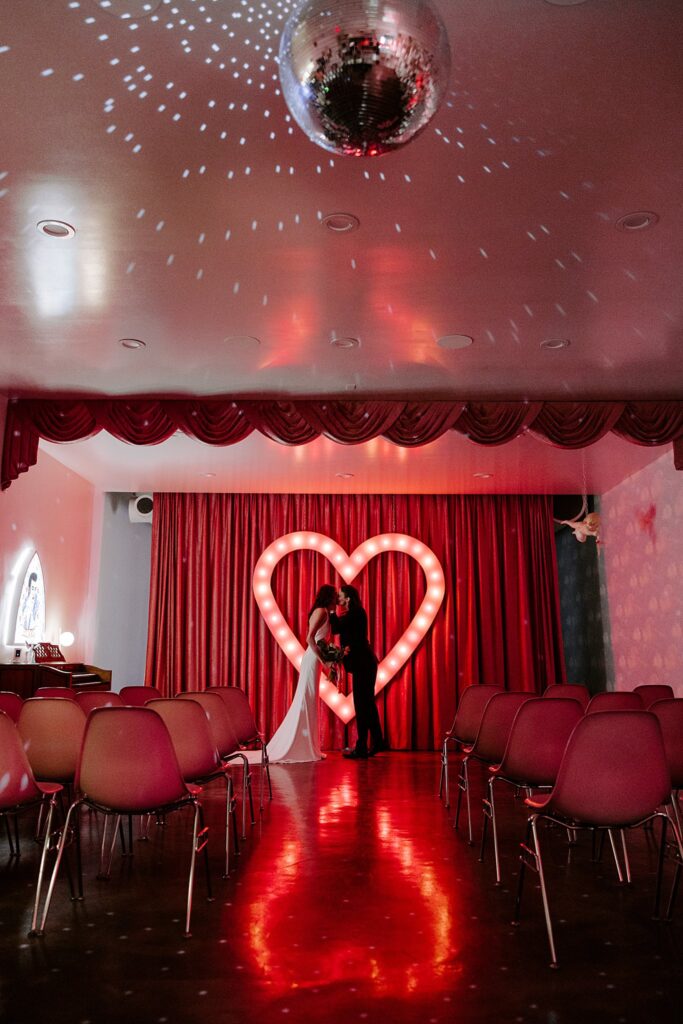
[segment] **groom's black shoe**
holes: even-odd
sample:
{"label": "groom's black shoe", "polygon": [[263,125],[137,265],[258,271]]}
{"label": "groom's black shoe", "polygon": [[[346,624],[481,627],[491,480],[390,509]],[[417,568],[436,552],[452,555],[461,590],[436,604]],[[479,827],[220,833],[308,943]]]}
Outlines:
{"label": "groom's black shoe", "polygon": [[387,745],[383,739],[382,741],[372,746],[372,748],[368,752],[368,757],[372,757],[379,753],[385,752],[389,749]]}
{"label": "groom's black shoe", "polygon": [[354,760],[359,759],[367,759],[369,755],[368,754],[367,750],[359,750],[358,748],[354,748],[354,749],[342,752],[345,759],[350,759]]}

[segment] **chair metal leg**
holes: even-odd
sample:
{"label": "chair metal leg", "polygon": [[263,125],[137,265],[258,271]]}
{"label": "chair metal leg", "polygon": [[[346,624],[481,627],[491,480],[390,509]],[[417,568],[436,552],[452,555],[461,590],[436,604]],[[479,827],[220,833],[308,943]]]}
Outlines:
{"label": "chair metal leg", "polygon": [[466,802],[468,826],[468,839],[469,845],[473,845],[472,821],[471,812],[468,763],[469,759],[466,755],[461,763],[460,775],[458,781],[458,785],[459,789],[454,828],[457,829],[459,824],[459,815],[461,803],[461,796],[464,791]]}
{"label": "chair metal leg", "polygon": [[[15,845],[12,828],[10,824],[9,815],[8,813],[3,813],[2,817],[3,817],[10,850],[10,859],[19,856],[18,848]],[[15,817],[15,823],[16,821],[16,814]]]}
{"label": "chair metal leg", "polygon": [[190,927],[192,908],[194,883],[197,853],[204,851],[207,882],[208,899],[212,899],[207,852],[208,830],[203,824],[202,808],[198,801],[191,801],[194,808],[194,813],[192,843],[192,851],[188,882],[185,930],[184,936],[188,939],[191,935]]}
{"label": "chair metal leg", "polygon": [[629,862],[628,851],[626,841],[625,830],[621,829],[620,831],[625,874],[627,884],[631,884],[630,860]]}
{"label": "chair metal leg", "polygon": [[235,853],[239,852],[237,844],[238,843],[235,813],[235,800],[233,790],[233,785],[231,777],[226,773],[225,777],[226,789],[226,808],[225,831],[225,865],[224,878],[229,878],[230,837],[231,820],[234,834]]}
{"label": "chair metal leg", "polygon": [[619,882],[622,884],[624,880],[618,855],[614,838],[613,830],[609,827],[607,831],[617,872]]}
{"label": "chair metal leg", "polygon": [[528,819],[524,842],[520,844],[521,853],[519,859],[520,863],[517,890],[513,914],[513,924],[519,924],[521,908],[521,901],[526,869],[525,853],[530,853],[529,846],[531,835],[531,819]]}
{"label": "chair metal leg", "polygon": [[443,743],[441,754],[441,767],[439,785],[439,799],[444,793],[445,797],[444,803],[447,810],[450,808],[449,775],[448,777],[448,739],[446,738]]}
{"label": "chair metal leg", "polygon": [[59,843],[57,849],[57,854],[50,881],[41,919],[40,926],[33,934],[38,935],[43,935],[50,906],[56,880],[63,855],[65,846],[69,835],[69,831],[72,815],[81,806],[81,801],[78,800],[71,804],[68,810]]}
{"label": "chair metal leg", "polygon": [[[491,778],[488,783],[489,795],[489,802],[492,833],[493,837],[496,878],[496,884],[501,884],[501,876],[497,824],[494,797],[494,786],[495,778]],[[483,844],[482,846],[482,854],[483,852]]]}
{"label": "chair metal leg", "polygon": [[262,741],[262,770],[265,770],[265,773],[268,785],[269,795],[269,800],[273,800],[272,787],[269,766],[269,758],[265,741]]}
{"label": "chair metal leg", "polygon": [[56,805],[56,798],[53,794],[49,801],[43,842],[38,875],[31,925],[29,935],[33,936],[37,934],[37,922],[46,861],[47,855],[51,840],[52,822]]}
{"label": "chair metal leg", "polygon": [[666,845],[667,827],[669,823],[669,818],[665,813],[660,816],[662,820],[658,858],[658,864],[655,891],[655,899],[653,915],[655,918],[659,918],[659,910],[660,904],[664,861],[666,850]]}
{"label": "chair metal leg", "polygon": [[540,847],[538,836],[537,819],[537,815],[532,815],[531,820],[531,828],[534,844],[534,849],[541,890],[544,913],[551,956],[551,962],[550,966],[554,968],[558,966],[548,900],[547,891]]}

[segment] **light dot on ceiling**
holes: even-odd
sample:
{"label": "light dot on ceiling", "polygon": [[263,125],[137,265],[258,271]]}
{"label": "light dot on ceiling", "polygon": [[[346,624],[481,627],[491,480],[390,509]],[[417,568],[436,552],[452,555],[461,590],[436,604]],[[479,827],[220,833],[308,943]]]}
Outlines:
{"label": "light dot on ceiling", "polygon": [[474,339],[470,336],[458,334],[453,334],[440,337],[437,341],[437,345],[443,349],[456,350],[467,348],[473,344]]}
{"label": "light dot on ceiling", "polygon": [[482,472],[475,472],[472,476],[476,479],[490,479],[493,475],[492,473]]}
{"label": "light dot on ceiling", "polygon": [[642,230],[653,226],[658,222],[659,218],[657,214],[651,211],[639,211],[623,215],[616,223],[616,227],[625,232]]}
{"label": "light dot on ceiling", "polygon": [[334,475],[338,478],[344,480],[352,479],[354,476],[354,474],[350,472],[339,472]]}
{"label": "light dot on ceiling", "polygon": [[95,5],[100,8],[103,12],[124,20],[134,20],[150,16],[161,6],[162,0],[94,0]]}
{"label": "light dot on ceiling", "polygon": [[35,227],[43,234],[48,237],[56,239],[65,239],[74,237],[76,232],[73,226],[63,221],[51,219],[40,220]]}
{"label": "light dot on ceiling", "polygon": [[140,349],[146,347],[146,342],[139,339],[133,338],[123,338],[118,342],[124,347],[130,349]]}
{"label": "light dot on ceiling", "polygon": [[569,347],[570,343],[569,339],[546,339],[539,344],[541,348],[549,350],[557,350]]}
{"label": "light dot on ceiling", "polygon": [[338,234],[347,233],[355,230],[359,227],[360,223],[359,219],[353,214],[341,212],[335,212],[323,216],[321,220],[322,225],[331,231]]}

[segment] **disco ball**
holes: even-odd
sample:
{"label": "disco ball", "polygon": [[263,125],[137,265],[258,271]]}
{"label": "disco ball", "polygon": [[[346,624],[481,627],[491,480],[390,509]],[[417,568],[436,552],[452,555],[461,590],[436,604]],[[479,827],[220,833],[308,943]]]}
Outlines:
{"label": "disco ball", "polygon": [[450,65],[450,51],[445,28],[439,14],[428,0],[306,0],[293,11],[284,28],[279,51],[280,78],[286,102],[297,123],[315,143],[332,152],[346,155],[375,156],[401,147],[426,126],[438,108],[448,84]]}

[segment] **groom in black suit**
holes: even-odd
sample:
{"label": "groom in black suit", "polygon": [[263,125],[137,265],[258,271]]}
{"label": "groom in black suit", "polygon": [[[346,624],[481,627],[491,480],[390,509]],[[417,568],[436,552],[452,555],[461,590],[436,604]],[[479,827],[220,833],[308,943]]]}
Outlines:
{"label": "groom in black suit", "polygon": [[[385,748],[374,692],[378,661],[369,643],[367,614],[362,606],[359,593],[353,586],[343,585],[339,590],[338,603],[345,612],[340,615],[331,612],[330,618],[332,633],[339,634],[341,646],[344,652],[344,666],[352,676],[352,688],[356,717],[358,738],[354,749],[343,755],[350,759],[365,759]],[[372,741],[372,747],[368,750],[368,732]]]}

